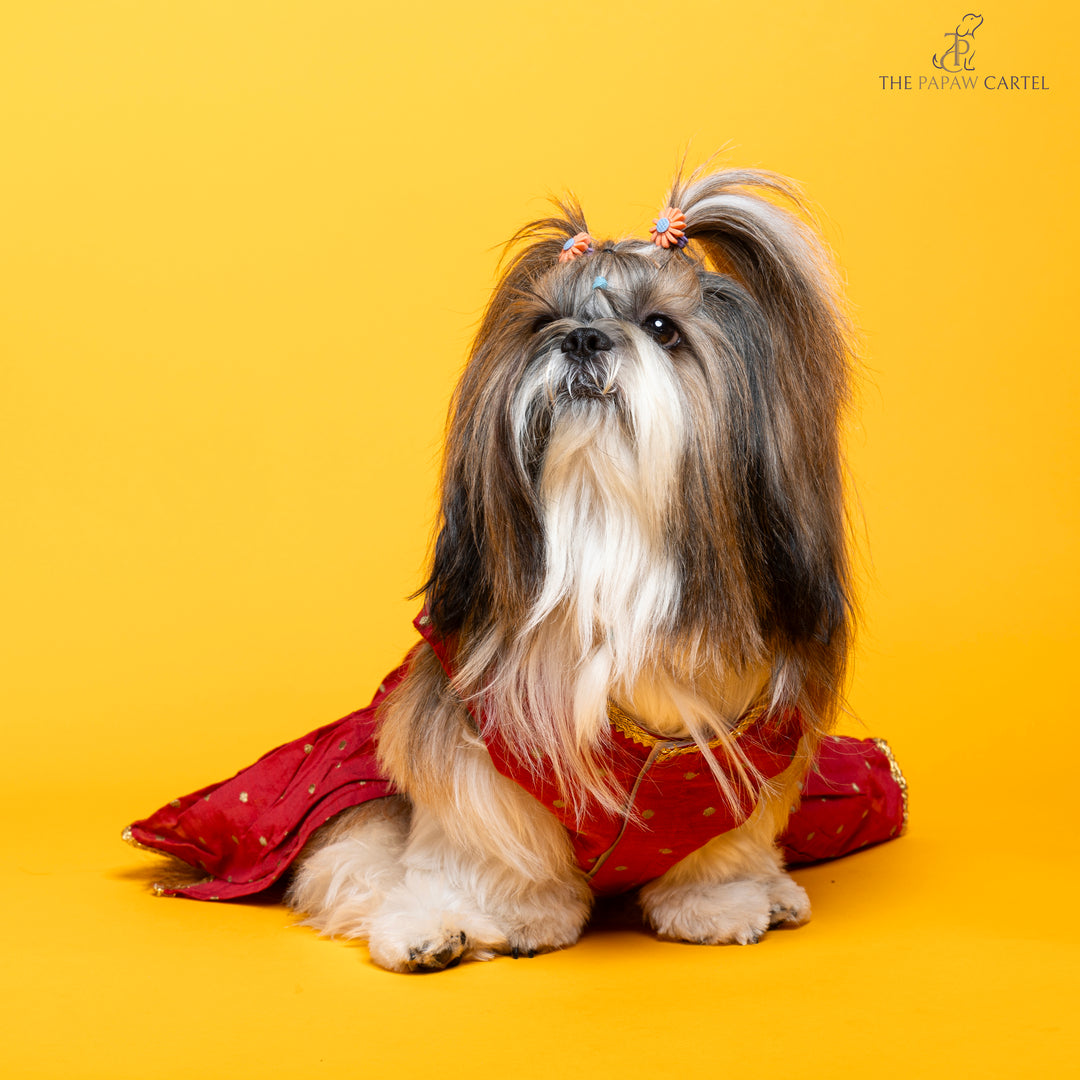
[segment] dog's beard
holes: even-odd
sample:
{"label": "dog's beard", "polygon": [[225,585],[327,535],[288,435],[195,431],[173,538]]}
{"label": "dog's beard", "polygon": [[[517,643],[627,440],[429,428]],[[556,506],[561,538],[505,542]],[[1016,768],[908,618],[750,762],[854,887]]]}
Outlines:
{"label": "dog's beard", "polygon": [[[555,349],[534,358],[512,401],[517,449],[524,465],[531,453],[537,457],[536,483],[544,541],[544,575],[522,624],[509,635],[500,626],[483,642],[474,643],[462,683],[485,669],[484,708],[509,743],[521,751],[523,759],[547,761],[571,799],[585,792],[614,810],[626,794],[612,787],[596,755],[608,735],[608,701],[663,703],[668,730],[704,743],[727,733],[726,720],[739,713],[761,686],[762,673],[730,672],[731,692],[714,679],[709,696],[690,691],[699,640],[676,631],[685,573],[673,541],[682,473],[697,429],[672,356],[641,334],[622,327],[617,347],[595,358],[590,371]],[[728,777],[718,779],[733,798]]]}
{"label": "dog's beard", "polygon": [[685,406],[670,357],[645,341],[628,341],[593,361],[593,369],[582,374],[581,365],[557,352],[541,358],[520,388],[515,405],[521,446],[537,413],[549,410],[547,442],[537,483],[545,545],[545,572],[541,589],[522,628],[527,635],[561,611],[568,616],[572,647],[582,663],[601,647],[611,654],[613,678],[633,679],[647,654],[655,651],[653,636],[668,627],[680,601],[679,575],[669,548],[669,524],[687,437]]}

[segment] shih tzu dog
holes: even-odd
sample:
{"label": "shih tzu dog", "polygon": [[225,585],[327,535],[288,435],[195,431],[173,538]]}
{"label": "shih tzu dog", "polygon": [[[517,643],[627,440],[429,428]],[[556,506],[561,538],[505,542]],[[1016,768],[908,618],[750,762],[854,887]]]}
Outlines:
{"label": "shih tzu dog", "polygon": [[347,810],[318,831],[298,862],[287,902],[327,934],[367,938],[373,959],[392,970],[431,970],[501,954],[528,955],[573,944],[597,894],[636,890],[645,919],[662,938],[712,944],[757,942],[770,927],[801,925],[811,914],[806,892],[786,875],[776,845],[815,750],[838,710],[850,640],[851,614],[839,423],[846,396],[850,335],[832,264],[790,182],[758,171],[720,171],[677,180],[648,239],[596,240],[575,203],[517,233],[453,401],[442,482],[441,520],[418,625],[425,639],[378,708],[378,759],[396,794]]}

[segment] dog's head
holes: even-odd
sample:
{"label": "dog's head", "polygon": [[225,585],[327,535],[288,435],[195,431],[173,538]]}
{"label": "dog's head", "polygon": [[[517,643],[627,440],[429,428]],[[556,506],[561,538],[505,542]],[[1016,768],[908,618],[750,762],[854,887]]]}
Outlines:
{"label": "dog's head", "polygon": [[727,171],[676,182],[649,239],[607,242],[592,238],[577,205],[562,205],[565,216],[531,223],[514,238],[509,261],[487,309],[452,410],[443,485],[443,520],[426,597],[439,630],[474,637],[494,625],[521,630],[573,603],[582,636],[612,634],[611,621],[666,635],[705,634],[738,663],[829,642],[842,645],[849,610],[838,423],[846,392],[848,336],[830,261],[804,216],[793,185],[771,174]]}

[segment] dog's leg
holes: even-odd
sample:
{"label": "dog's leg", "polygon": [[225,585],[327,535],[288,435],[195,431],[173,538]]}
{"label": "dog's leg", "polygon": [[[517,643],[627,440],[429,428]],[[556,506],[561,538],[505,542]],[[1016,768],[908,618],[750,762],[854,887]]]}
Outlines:
{"label": "dog's leg", "polygon": [[391,891],[370,923],[369,946],[372,958],[383,967],[399,971],[431,971],[453,966],[464,959],[487,960],[498,954],[529,956],[574,944],[590,912],[590,892],[570,859],[565,834],[556,820],[529,796],[494,771],[489,762],[477,761],[472,767],[488,773],[484,787],[499,789],[499,801],[513,806],[513,814],[499,813],[488,798],[482,808],[467,803],[464,820],[461,802],[450,811],[456,820],[447,823],[448,808],[414,807],[411,832],[403,858],[404,877]]}
{"label": "dog's leg", "polygon": [[[486,821],[480,828],[479,843],[465,848],[448,836],[437,813],[411,806],[403,797],[387,797],[343,813],[316,834],[300,857],[285,902],[308,917],[303,922],[330,936],[369,939],[371,955],[381,966],[400,971],[427,971],[453,966],[463,958],[488,959],[499,953],[529,955],[570,945],[577,939],[589,909],[588,892],[563,849],[565,840],[555,820],[533,800],[480,761],[478,767],[493,774],[485,779],[516,803],[518,823],[531,820],[530,839],[536,849],[516,851],[521,865],[510,864],[501,855],[512,854],[519,841],[505,833],[509,823]],[[496,856],[483,848],[501,844]],[[545,855],[557,864],[545,868]]]}
{"label": "dog's leg", "polygon": [[388,702],[379,735],[380,760],[400,791],[408,791],[413,810],[409,836],[401,857],[401,877],[383,900],[365,929],[372,957],[380,965],[400,972],[446,968],[465,958],[487,959],[499,953],[522,955],[564,947],[576,941],[589,912],[592,895],[573,859],[569,837],[555,817],[515,782],[499,774],[459,698],[451,692],[438,660],[428,647],[418,652],[406,679]]}
{"label": "dog's leg", "polygon": [[308,915],[304,922],[327,935],[351,938],[366,936],[373,914],[379,910],[387,894],[403,877],[402,857],[409,834],[410,812],[409,801],[399,795],[376,800],[339,814],[313,836],[297,860],[294,876],[285,899],[290,908]]}
{"label": "dog's leg", "polygon": [[639,898],[647,921],[662,938],[705,944],[756,944],[770,927],[798,927],[810,919],[810,903],[805,891],[784,872],[773,838],[776,834],[775,816],[762,807],[747,823],[715,839],[677,864],[667,874],[641,889]]}

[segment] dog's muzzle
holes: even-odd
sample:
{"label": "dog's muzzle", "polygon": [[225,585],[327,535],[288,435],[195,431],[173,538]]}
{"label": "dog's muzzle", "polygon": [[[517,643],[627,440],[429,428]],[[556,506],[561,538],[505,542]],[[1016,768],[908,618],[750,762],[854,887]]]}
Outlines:
{"label": "dog's muzzle", "polygon": [[559,348],[568,361],[568,369],[565,388],[571,396],[603,396],[610,391],[610,373],[607,355],[615,346],[611,338],[601,330],[594,327],[577,327],[566,334]]}
{"label": "dog's muzzle", "polygon": [[563,340],[561,347],[561,351],[582,365],[593,361],[598,353],[611,350],[615,345],[604,332],[594,327],[578,327],[568,333]]}

